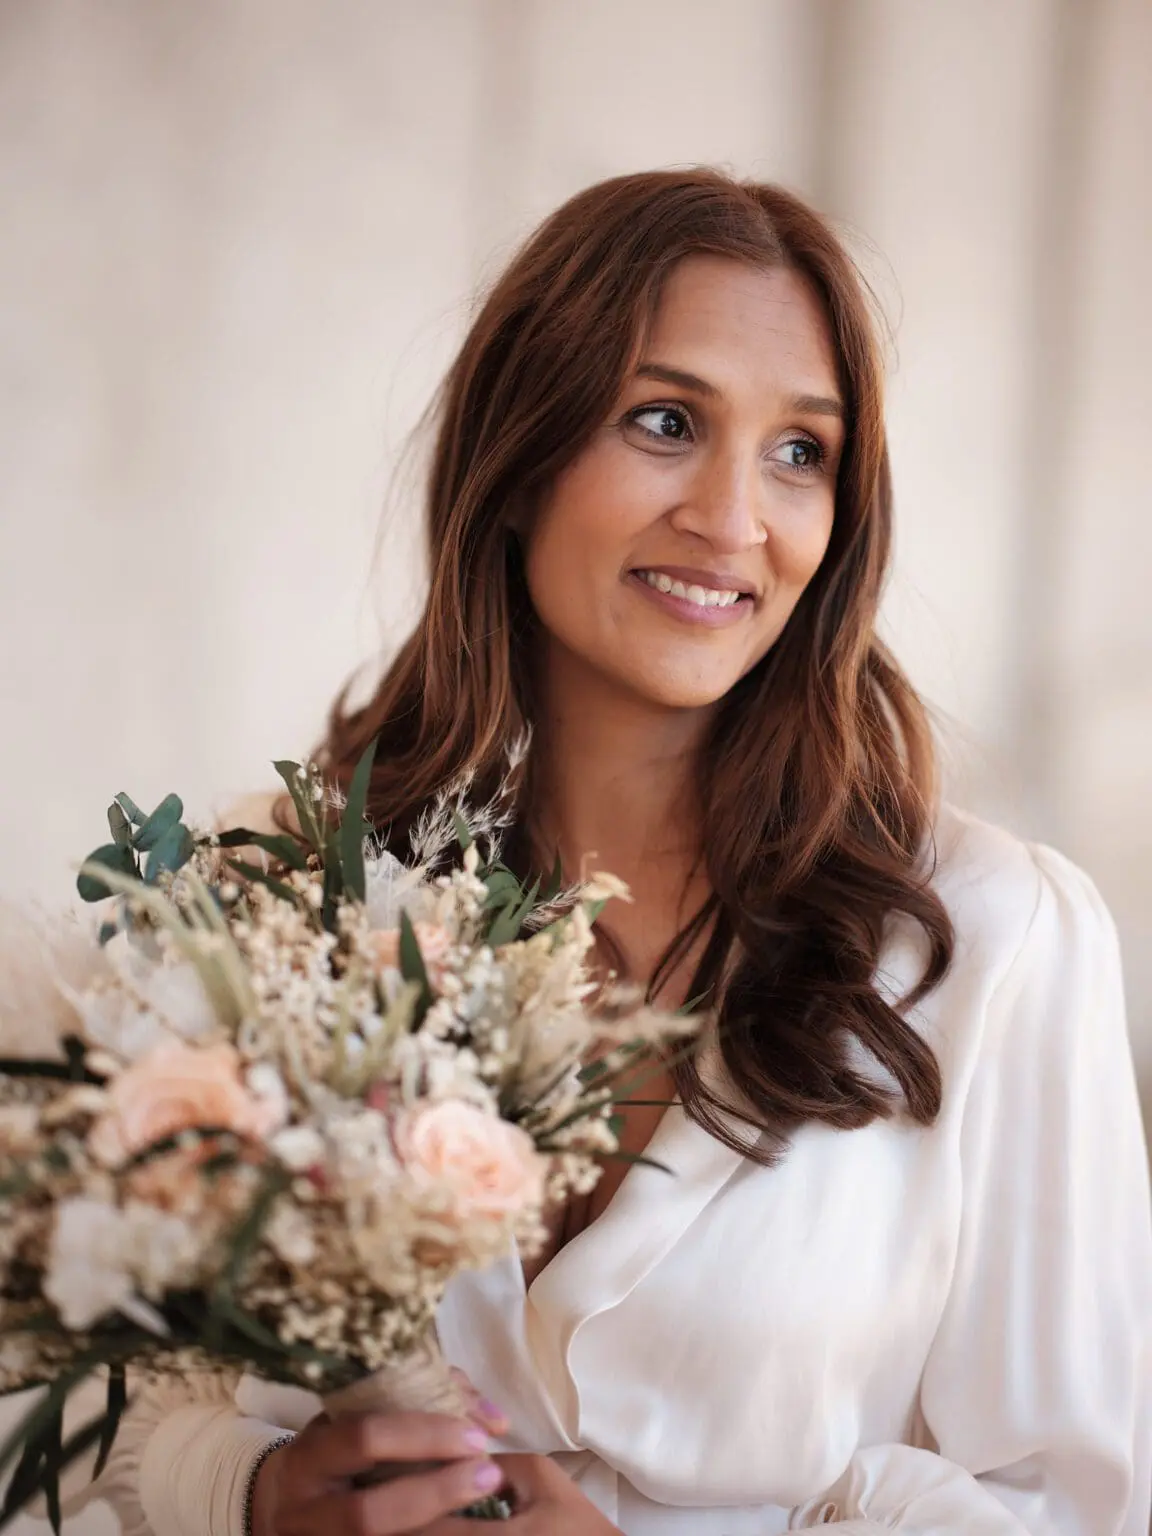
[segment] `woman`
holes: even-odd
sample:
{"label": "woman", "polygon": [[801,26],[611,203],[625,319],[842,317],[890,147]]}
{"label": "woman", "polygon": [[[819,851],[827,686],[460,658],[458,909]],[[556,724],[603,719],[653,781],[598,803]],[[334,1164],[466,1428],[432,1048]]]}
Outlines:
{"label": "woman", "polygon": [[[316,1400],[255,1382],[146,1394],[136,1403],[102,1486],[132,1536],[233,1536],[249,1521],[258,1536],[469,1531],[451,1512],[501,1476],[516,1490],[518,1536],[767,1536],[793,1529],[1011,1536],[1145,1536],[1149,1519],[1151,1250],[1147,1178],[1112,925],[1091,883],[1067,861],[935,803],[931,742],[920,702],[874,633],[892,519],[879,355],[860,282],[826,224],[781,190],[699,170],[623,176],[580,193],[542,226],[493,289],[446,381],[428,493],[431,593],[419,626],[363,710],[335,709],[322,756],[340,778],[379,732],[371,811],[397,845],[437,789],[468,767],[487,786],[525,723],[534,731],[512,856],[524,867],[597,860],[635,893],[603,934],[603,954],[672,1007],[707,992],[722,1024],[695,1061],[672,1068],[628,1118],[627,1148],[651,1151],[675,1173],[612,1165],[584,1208],[557,1213],[552,1251],[526,1272],[518,1258],[453,1283],[438,1319],[446,1354],[497,1407],[476,1404],[476,1424],[406,1415],[310,1425]],[[348,1475],[380,1458],[447,1458],[443,1470],[356,1492]]]}

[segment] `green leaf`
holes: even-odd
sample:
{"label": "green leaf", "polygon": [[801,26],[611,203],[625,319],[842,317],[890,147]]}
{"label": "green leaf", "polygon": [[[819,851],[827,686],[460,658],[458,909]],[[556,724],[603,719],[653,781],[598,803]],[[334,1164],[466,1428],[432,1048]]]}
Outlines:
{"label": "green leaf", "polygon": [[[137,877],[139,873],[134,855],[129,847],[116,843],[101,846],[89,855],[85,862],[89,865],[98,865],[128,876]],[[76,880],[78,893],[85,902],[97,902],[107,899],[110,893],[110,887],[100,881],[98,874],[83,870]]]}
{"label": "green leaf", "polygon": [[511,871],[498,866],[484,881],[487,891],[485,907],[498,907],[511,903],[517,903],[522,897],[522,884]]}
{"label": "green leaf", "polygon": [[366,880],[363,847],[365,837],[371,830],[365,814],[377,742],[375,737],[361,757],[353,774],[340,824],[340,851],[345,886],[352,899],[362,902],[366,899]]}
{"label": "green leaf", "polygon": [[645,1155],[618,1150],[611,1152],[602,1152],[598,1155],[606,1160],[622,1161],[631,1164],[639,1164],[652,1167],[667,1174],[672,1174],[673,1170],[666,1165]]}
{"label": "green leaf", "polygon": [[56,1060],[38,1060],[22,1058],[0,1058],[0,1076],[11,1077],[40,1078],[70,1081],[81,1081],[100,1086],[106,1080],[86,1070],[82,1078],[74,1077],[74,1068],[70,1063]]}
{"label": "green leaf", "polygon": [[107,815],[110,829],[114,842],[119,845],[129,845],[132,837],[131,824],[120,805],[114,800],[108,808]]}
{"label": "green leaf", "polygon": [[194,852],[194,843],[189,829],[182,823],[176,822],[168,827],[151,845],[145,868],[145,884],[155,885],[163,872],[176,872],[186,864]]}
{"label": "green leaf", "polygon": [[458,841],[462,851],[466,852],[474,843],[474,838],[466,820],[458,810],[453,812],[453,821]]}
{"label": "green leaf", "polygon": [[536,904],[540,883],[537,879],[525,896],[520,900],[511,903],[498,912],[492,923],[487,936],[487,943],[494,949],[516,940],[519,935],[524,919]]}
{"label": "green leaf", "polygon": [[219,835],[219,846],[226,848],[254,846],[266,852],[274,858],[288,865],[295,870],[304,871],[307,867],[307,855],[295,838],[287,834],[275,835],[258,833],[245,828],[235,828]]}
{"label": "green leaf", "polygon": [[98,941],[101,948],[107,945],[116,935],[119,931],[119,924],[114,920],[103,923],[100,927],[98,933]]}
{"label": "green leaf", "polygon": [[127,1406],[126,1368],[122,1363],[116,1363],[110,1369],[106,1399],[106,1413],[99,1437],[99,1449],[92,1476],[94,1482],[101,1474],[113,1447],[120,1423]]}
{"label": "green leaf", "polygon": [[608,1064],[602,1059],[597,1059],[580,1068],[577,1075],[579,1083],[586,1086],[594,1083],[608,1072]]}
{"label": "green leaf", "polygon": [[301,905],[302,899],[301,894],[288,885],[267,874],[259,867],[241,860],[229,859],[226,864],[250,881],[263,885],[279,898],[297,906]]}
{"label": "green leaf", "polygon": [[269,1170],[265,1183],[232,1235],[228,1262],[223,1271],[214,1292],[213,1307],[217,1296],[231,1300],[232,1293],[246,1262],[259,1241],[274,1202],[290,1182],[287,1172],[277,1166]]}
{"label": "green leaf", "polygon": [[120,792],[114,798],[128,819],[131,824],[138,826],[143,824],[146,818],[134,801],[125,792]]}
{"label": "green leaf", "polygon": [[541,892],[540,899],[542,903],[547,904],[555,900],[563,887],[563,875],[561,859],[558,852],[551,873]]}
{"label": "green leaf", "polygon": [[301,765],[289,760],[278,760],[272,765],[284,782],[293,802],[304,840],[319,854],[324,854],[324,840],[322,830],[317,821],[314,807],[302,785],[302,781],[297,778]]}
{"label": "green leaf", "polygon": [[417,984],[421,987],[426,998],[431,998],[431,989],[426,968],[412,922],[406,911],[402,909],[400,915],[400,933],[399,954],[401,975],[404,979]]}
{"label": "green leaf", "polygon": [[341,856],[339,828],[329,827],[327,833],[324,848],[323,904],[321,910],[321,918],[324,930],[335,933],[337,904],[344,891],[344,874]]}
{"label": "green leaf", "polygon": [[138,851],[147,851],[155,847],[168,832],[179,823],[183,814],[183,803],[177,795],[169,793],[133,835],[133,844]]}

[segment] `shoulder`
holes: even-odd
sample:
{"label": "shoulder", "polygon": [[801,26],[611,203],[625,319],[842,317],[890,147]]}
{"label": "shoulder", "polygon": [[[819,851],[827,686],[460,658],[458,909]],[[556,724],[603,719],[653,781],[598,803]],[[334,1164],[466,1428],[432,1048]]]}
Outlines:
{"label": "shoulder", "polygon": [[1051,847],[1025,839],[952,806],[942,807],[935,825],[931,882],[953,921],[956,944],[952,966],[943,983],[922,1005],[922,1018],[934,1040],[988,1045],[1010,1027],[1054,1046],[1057,1039],[1079,1030],[1081,1017],[1114,1014],[1121,1028],[1124,1015],[1119,951],[1113,921],[1092,879],[1073,862]]}
{"label": "shoulder", "polygon": [[1006,967],[1023,952],[1056,937],[1071,938],[1074,934],[1112,936],[1112,920],[1092,879],[1070,859],[1045,844],[1030,841],[947,803],[940,809],[934,827],[933,847],[929,852],[932,885],[948,910],[956,929],[958,961],[966,956],[998,969]]}

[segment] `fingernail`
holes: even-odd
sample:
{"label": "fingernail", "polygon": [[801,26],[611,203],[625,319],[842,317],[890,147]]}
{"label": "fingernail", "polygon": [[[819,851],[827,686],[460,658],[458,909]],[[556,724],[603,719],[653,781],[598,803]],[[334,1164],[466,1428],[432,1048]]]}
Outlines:
{"label": "fingernail", "polygon": [[469,1449],[485,1453],[489,1448],[490,1438],[486,1431],[478,1427],[471,1427],[464,1431],[462,1438],[464,1445]]}
{"label": "fingernail", "polygon": [[507,1416],[501,1408],[490,1400],[482,1397],[477,1404],[478,1410],[484,1417],[507,1422]]}
{"label": "fingernail", "polygon": [[502,1483],[503,1475],[499,1466],[492,1462],[486,1462],[477,1469],[474,1479],[474,1485],[478,1491],[485,1492],[493,1491]]}

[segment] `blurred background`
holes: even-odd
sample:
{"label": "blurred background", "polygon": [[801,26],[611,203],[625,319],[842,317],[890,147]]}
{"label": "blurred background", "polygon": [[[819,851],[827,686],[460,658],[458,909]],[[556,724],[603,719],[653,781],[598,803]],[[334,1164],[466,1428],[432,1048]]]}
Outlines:
{"label": "blurred background", "polygon": [[[0,0],[0,894],[69,900],[75,860],[102,839],[106,801],[121,788],[148,806],[174,788],[198,814],[275,783],[269,760],[310,749],[335,690],[363,662],[376,666],[409,625],[421,598],[418,462],[400,453],[490,278],[539,219],[580,186],[625,170],[706,162],[790,185],[835,217],[881,297],[893,330],[890,420],[900,523],[885,625],[901,657],[939,715],[952,798],[1070,853],[1103,887],[1125,942],[1134,1053],[1152,1101],[1152,597],[1152,510],[1146,448],[1152,429],[1152,4],[1147,0],[658,0],[113,0]],[[95,1510],[68,1528],[85,1536],[114,1528]]]}

